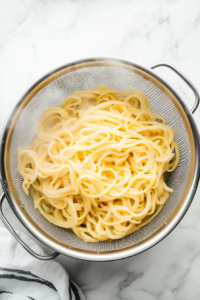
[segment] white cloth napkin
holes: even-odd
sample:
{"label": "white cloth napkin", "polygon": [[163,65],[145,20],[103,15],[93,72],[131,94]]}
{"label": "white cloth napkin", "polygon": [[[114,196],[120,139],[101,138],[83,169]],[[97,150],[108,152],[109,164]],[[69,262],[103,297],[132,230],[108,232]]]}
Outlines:
{"label": "white cloth napkin", "polygon": [[[53,260],[47,261],[41,261],[31,256],[11,235],[6,229],[0,227],[0,299],[3,300],[59,300],[85,300],[84,295],[74,282],[70,280],[68,275],[63,267],[57,262]],[[17,232],[21,239],[32,249],[37,253],[41,255],[45,255],[43,249],[36,243],[23,233]]]}

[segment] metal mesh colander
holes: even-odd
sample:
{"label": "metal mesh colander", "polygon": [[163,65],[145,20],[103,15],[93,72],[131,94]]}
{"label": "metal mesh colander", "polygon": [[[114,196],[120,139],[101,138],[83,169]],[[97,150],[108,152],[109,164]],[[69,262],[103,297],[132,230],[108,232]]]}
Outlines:
{"label": "metal mesh colander", "polygon": [[[75,250],[91,253],[112,253],[113,251],[126,249],[137,245],[143,243],[162,228],[173,214],[181,200],[189,179],[189,175],[191,171],[192,144],[187,123],[184,119],[180,109],[180,103],[176,104],[159,86],[148,79],[148,76],[144,75],[144,71],[140,72],[138,67],[134,70],[123,66],[107,65],[105,64],[99,65],[89,65],[78,67],[55,78],[41,88],[37,92],[20,112],[19,117],[15,123],[10,141],[9,154],[9,171],[11,176],[11,180],[19,200],[25,211],[34,224],[52,240],[62,246],[62,253],[65,249],[72,248]],[[149,100],[152,111],[165,117],[167,124],[173,127],[175,131],[175,140],[177,141],[180,151],[180,162],[176,170],[171,174],[166,175],[167,185],[175,190],[170,196],[164,207],[157,217],[147,225],[138,231],[124,238],[110,242],[86,243],[75,235],[72,231],[61,228],[52,224],[45,219],[34,207],[33,201],[31,196],[26,196],[22,188],[22,180],[17,168],[17,150],[19,146],[24,147],[29,144],[36,132],[38,121],[43,113],[50,107],[55,106],[60,106],[67,96],[79,90],[93,89],[102,84],[107,85],[111,88],[127,91],[130,86],[146,94]]]}

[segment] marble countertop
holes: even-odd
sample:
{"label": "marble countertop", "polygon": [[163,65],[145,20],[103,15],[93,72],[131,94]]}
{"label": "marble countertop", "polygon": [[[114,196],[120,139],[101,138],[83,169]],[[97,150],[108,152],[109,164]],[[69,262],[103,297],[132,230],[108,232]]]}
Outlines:
{"label": "marble countertop", "polygon": [[[139,63],[148,66],[160,61],[165,61],[174,65],[182,71],[200,91],[200,0],[185,1],[179,0],[150,1],[146,0],[47,0],[12,0],[6,1],[0,0],[0,128],[10,109],[22,91],[39,76],[54,67],[72,60],[84,57],[105,55],[110,56],[119,56]],[[119,261],[98,263],[79,260],[60,255],[57,259],[66,269],[70,276],[82,289],[88,300],[175,300],[200,299],[200,188],[198,190],[192,204],[185,217],[171,234],[157,245],[140,255]],[[161,70],[161,74],[174,86],[191,109],[194,100],[194,96],[185,84],[180,79],[168,72]],[[4,213],[14,227],[28,234],[6,203],[4,203]],[[200,109],[193,115],[200,129]],[[43,246],[49,252],[47,248]]]}

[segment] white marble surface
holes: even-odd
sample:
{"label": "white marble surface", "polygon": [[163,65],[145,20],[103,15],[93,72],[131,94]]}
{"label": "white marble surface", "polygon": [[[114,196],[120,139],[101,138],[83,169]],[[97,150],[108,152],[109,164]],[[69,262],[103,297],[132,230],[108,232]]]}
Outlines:
{"label": "white marble surface", "polygon": [[[0,0],[0,126],[1,126],[14,102],[29,83],[48,70],[65,62],[87,56],[103,55],[118,56],[135,61],[147,66],[159,61],[167,61],[182,70],[200,90],[200,0],[185,1],[181,0],[76,0],[43,0],[12,0],[6,1]],[[60,255],[57,260],[62,263],[72,278],[80,285],[88,300],[131,300],[177,300],[200,299],[200,189],[199,189],[187,214],[178,226],[167,238],[151,249],[137,256],[122,261],[98,263],[81,261]],[[195,98],[187,87],[176,76],[172,76],[169,71],[162,74],[174,85],[190,108]],[[5,214],[15,228],[26,232],[5,202],[4,207]],[[194,117],[200,129],[200,109]]]}

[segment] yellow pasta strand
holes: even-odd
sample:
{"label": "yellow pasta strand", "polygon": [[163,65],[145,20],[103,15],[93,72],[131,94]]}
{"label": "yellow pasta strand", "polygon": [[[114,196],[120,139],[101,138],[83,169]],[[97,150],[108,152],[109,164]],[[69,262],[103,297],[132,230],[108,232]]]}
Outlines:
{"label": "yellow pasta strand", "polygon": [[174,129],[166,125],[164,117],[152,113],[147,97],[142,93],[131,88],[129,93],[118,90],[113,90],[106,86],[99,86],[95,89],[76,92],[67,98],[60,107],[53,107],[44,112],[39,121],[36,135],[31,144],[24,149],[18,148],[18,168],[23,180],[23,191],[28,195],[30,190],[35,206],[44,217],[52,223],[64,228],[72,229],[77,236],[85,241],[94,242],[119,239],[137,230],[148,223],[158,214],[169,197],[169,193],[174,191],[165,184],[165,172],[172,172],[177,166],[179,162],[179,149],[174,139]]}

